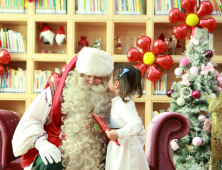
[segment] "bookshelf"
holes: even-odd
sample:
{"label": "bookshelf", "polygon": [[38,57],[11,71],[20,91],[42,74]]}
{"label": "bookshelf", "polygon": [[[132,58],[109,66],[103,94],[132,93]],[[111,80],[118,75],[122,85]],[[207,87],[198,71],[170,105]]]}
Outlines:
{"label": "bookshelf", "polygon": [[[7,66],[17,69],[19,67],[27,70],[26,93],[0,93],[0,108],[3,109],[13,110],[20,113],[22,115],[34,99],[38,94],[33,93],[33,85],[34,69],[40,69],[44,70],[47,69],[53,71],[55,67],[61,67],[69,62],[78,52],[78,41],[80,40],[80,36],[85,35],[91,47],[94,38],[96,39],[103,38],[102,49],[111,54],[115,61],[115,65],[125,63],[129,64],[126,54],[116,55],[115,46],[116,42],[114,39],[115,35],[121,37],[122,45],[128,40],[130,41],[127,47],[123,47],[125,51],[134,45],[134,37],[140,36],[141,34],[149,36],[152,40],[152,42],[159,37],[162,32],[166,37],[172,34],[173,26],[181,24],[179,23],[173,24],[169,22],[167,14],[166,16],[154,15],[154,1],[148,0],[146,2],[146,15],[115,15],[114,6],[114,1],[107,0],[107,15],[79,15],[75,14],[75,1],[71,0],[68,0],[67,14],[35,14],[35,3],[28,3],[28,14],[0,14],[0,26],[4,28],[6,26],[27,36],[27,52],[24,54],[11,54],[12,59]],[[142,119],[146,130],[153,116],[153,110],[168,109],[171,99],[164,95],[153,95],[153,83],[147,80],[146,81],[146,95],[143,95],[141,99],[134,98],[138,112]],[[59,47],[54,41],[54,46],[45,45],[38,41],[40,29],[43,23],[48,23],[55,34],[59,26],[63,26],[67,37],[67,43]],[[214,32],[214,45],[216,56],[213,57],[213,61],[217,62],[219,66],[217,68],[220,73],[222,70],[222,31],[222,16],[217,16],[213,15],[217,22],[217,26]],[[174,73],[174,69],[178,67],[180,60],[184,57],[181,53],[187,49],[185,47],[186,41],[180,41],[181,49],[178,49],[176,55],[171,55],[175,63],[170,69],[166,70],[167,74],[167,89],[169,89],[174,81],[178,81]],[[64,54],[44,54],[40,52],[44,49],[48,51],[51,50],[57,51],[62,49],[66,50]]]}

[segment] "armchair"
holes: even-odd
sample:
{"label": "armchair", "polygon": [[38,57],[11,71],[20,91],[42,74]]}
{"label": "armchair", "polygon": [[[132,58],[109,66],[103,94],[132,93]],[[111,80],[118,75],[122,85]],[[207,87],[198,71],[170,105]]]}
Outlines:
{"label": "armchair", "polygon": [[173,139],[178,139],[182,138],[187,135],[188,131],[189,133],[190,125],[189,120],[183,115],[178,113],[164,112],[154,117],[150,123],[147,132],[146,151],[146,155],[150,169],[151,170],[176,170],[172,156],[170,142]]}
{"label": "armchair", "polygon": [[12,148],[12,143],[11,143],[13,136],[15,130],[20,119],[19,118],[16,114],[11,111],[5,110],[0,110],[0,131],[1,135],[0,144],[0,150],[1,154],[0,155],[1,165],[0,170],[5,170],[3,169],[10,170],[20,170],[24,169],[21,166],[21,161],[22,157],[18,157],[20,158],[14,156]]}

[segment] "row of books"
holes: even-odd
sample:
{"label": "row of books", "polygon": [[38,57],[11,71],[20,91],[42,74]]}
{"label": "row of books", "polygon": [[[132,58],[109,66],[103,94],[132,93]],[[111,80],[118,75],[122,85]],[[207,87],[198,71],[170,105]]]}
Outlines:
{"label": "row of books", "polygon": [[17,69],[19,70],[15,70],[8,67],[7,66],[3,73],[0,77],[0,93],[25,93],[26,91],[26,70],[24,70],[20,68]]}
{"label": "row of books", "polygon": [[1,39],[2,44],[0,48],[1,49],[5,49],[9,51],[7,52],[14,53],[25,53],[27,49],[27,38],[21,34],[15,31],[11,30],[8,29],[10,28],[5,27],[5,29],[1,28],[0,37],[0,41]]}
{"label": "row of books", "polygon": [[[185,9],[182,7],[181,6],[181,0],[155,0],[155,15],[168,15],[170,10],[174,8],[177,8],[183,12],[186,13]],[[212,15],[218,15],[222,14],[222,5],[221,0],[207,0],[210,1],[214,8],[213,13],[212,11]],[[205,1],[203,0],[197,0],[197,4],[195,10],[199,7],[200,2]]]}
{"label": "row of books", "polygon": [[145,0],[115,0],[115,14],[118,15],[145,15],[146,13],[146,7]]}
{"label": "row of books", "polygon": [[157,81],[153,82],[153,95],[166,95],[167,89],[167,74],[165,70],[163,73],[162,71],[162,77]]}
{"label": "row of books", "polygon": [[[54,72],[53,71],[45,70],[46,71],[40,70],[34,70],[34,91],[32,92],[37,93],[41,93],[43,91],[46,84],[49,79],[50,75]],[[55,73],[57,73],[61,74],[61,69],[59,68],[55,68]]]}
{"label": "row of books", "polygon": [[27,15],[28,11],[28,1],[26,0],[0,0],[0,13],[26,13]]}
{"label": "row of books", "polygon": [[76,14],[85,15],[106,15],[107,13],[107,0],[76,0],[75,3],[75,12]]}
{"label": "row of books", "polygon": [[67,14],[67,0],[35,0],[36,12],[36,14]]}

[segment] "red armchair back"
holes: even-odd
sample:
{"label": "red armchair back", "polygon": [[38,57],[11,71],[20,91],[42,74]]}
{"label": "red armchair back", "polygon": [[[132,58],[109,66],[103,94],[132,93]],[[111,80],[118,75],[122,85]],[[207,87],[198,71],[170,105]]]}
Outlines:
{"label": "red armchair back", "polygon": [[19,118],[16,114],[11,111],[5,110],[0,110],[0,131],[1,135],[0,144],[0,149],[1,155],[0,153],[1,167],[0,167],[1,169],[14,170],[22,170],[21,165],[21,156],[20,158],[16,158],[13,153],[12,146],[12,142],[11,142],[16,128],[20,119]]}
{"label": "red armchair back", "polygon": [[173,139],[178,139],[182,138],[187,135],[188,131],[189,133],[190,125],[189,120],[183,115],[178,113],[166,112],[164,112],[154,117],[149,125],[147,132],[146,151],[146,155],[150,169],[151,170],[176,170],[173,160],[171,151],[170,142]]}

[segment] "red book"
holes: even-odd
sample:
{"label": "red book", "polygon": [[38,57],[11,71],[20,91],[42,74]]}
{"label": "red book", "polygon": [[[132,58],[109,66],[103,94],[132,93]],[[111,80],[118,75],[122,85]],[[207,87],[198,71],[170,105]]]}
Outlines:
{"label": "red book", "polygon": [[[97,123],[101,128],[108,141],[110,141],[111,139],[107,136],[106,132],[107,130],[110,131],[110,130],[104,121],[101,117],[102,116],[97,115],[92,112],[90,113],[92,114],[94,118]],[[112,140],[113,141],[119,146],[120,146],[119,142],[116,140]],[[98,130],[99,132],[99,129]]]}

